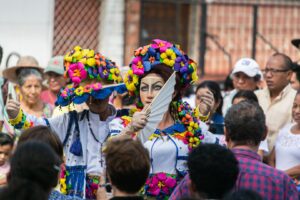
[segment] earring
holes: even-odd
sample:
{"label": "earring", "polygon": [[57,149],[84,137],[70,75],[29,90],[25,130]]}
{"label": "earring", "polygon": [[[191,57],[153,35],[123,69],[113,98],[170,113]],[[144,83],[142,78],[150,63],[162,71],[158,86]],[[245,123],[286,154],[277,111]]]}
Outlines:
{"label": "earring", "polygon": [[93,104],[92,103],[92,98],[90,96],[89,101],[89,105]]}

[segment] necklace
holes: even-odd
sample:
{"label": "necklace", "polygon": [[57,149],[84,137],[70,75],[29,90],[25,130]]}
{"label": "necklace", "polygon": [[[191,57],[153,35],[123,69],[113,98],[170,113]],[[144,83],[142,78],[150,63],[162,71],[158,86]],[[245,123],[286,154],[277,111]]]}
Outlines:
{"label": "necklace", "polygon": [[98,141],[96,142],[100,143],[100,150],[101,148],[100,153],[100,161],[99,161],[101,165],[102,168],[103,166],[103,164],[104,162],[102,148],[103,150],[103,145],[106,141],[109,136],[110,135],[107,135],[103,142],[100,142],[96,137],[91,127],[89,116],[89,112],[88,110],[87,117],[87,118],[89,129],[95,141]]}

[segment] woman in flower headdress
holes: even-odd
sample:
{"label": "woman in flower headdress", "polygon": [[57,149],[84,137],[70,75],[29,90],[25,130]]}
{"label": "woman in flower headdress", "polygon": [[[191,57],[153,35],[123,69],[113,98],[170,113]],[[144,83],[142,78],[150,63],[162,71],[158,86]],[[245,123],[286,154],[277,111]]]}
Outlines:
{"label": "woman in flower headdress", "polygon": [[[171,194],[177,183],[187,171],[186,159],[190,150],[198,145],[201,141],[206,142],[217,143],[217,138],[212,134],[208,132],[205,124],[200,121],[208,118],[209,112],[213,105],[213,94],[209,91],[204,95],[199,107],[194,110],[185,102],[181,100],[181,92],[191,84],[197,80],[196,63],[190,59],[179,47],[168,42],[156,39],[149,45],[140,48],[135,51],[134,57],[130,65],[130,69],[124,80],[128,90],[131,95],[135,95],[139,98],[138,108],[148,107],[154,98],[158,93],[172,74],[176,71],[176,83],[172,101],[169,106],[168,110],[164,115],[156,130],[144,144],[150,153],[151,161],[151,168],[150,175],[144,188],[145,195],[159,199],[165,199]],[[133,133],[139,134],[139,131],[145,127],[149,113],[142,111],[137,111],[131,116],[124,116],[114,119],[110,124],[110,130],[111,136],[118,137],[124,137],[129,136],[134,137]]]}
{"label": "woman in flower headdress", "polygon": [[57,133],[64,146],[64,151],[66,159],[66,170],[62,176],[61,183],[63,187],[68,195],[82,197],[88,199],[95,199],[95,195],[98,185],[100,175],[103,171],[104,163],[104,159],[101,152],[102,147],[108,136],[108,123],[115,117],[116,111],[114,107],[107,102],[113,91],[123,92],[126,88],[124,84],[119,84],[122,80],[119,74],[119,70],[116,64],[99,53],[95,54],[93,50],[81,49],[78,45],[70,52],[66,54],[64,58],[65,64],[65,76],[71,80],[72,84],[61,90],[56,103],[59,106],[66,106],[72,103],[79,104],[86,102],[89,109],[79,113],[74,111],[52,118],[38,118],[24,114],[18,102],[9,99],[7,106],[7,112],[10,118],[10,122],[15,128],[24,129],[31,126],[40,125],[47,125]]}

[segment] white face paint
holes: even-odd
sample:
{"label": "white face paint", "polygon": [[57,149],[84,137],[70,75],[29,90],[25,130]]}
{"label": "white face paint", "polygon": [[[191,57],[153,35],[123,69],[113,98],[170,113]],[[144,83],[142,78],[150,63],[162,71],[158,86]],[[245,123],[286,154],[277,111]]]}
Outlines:
{"label": "white face paint", "polygon": [[141,79],[140,90],[139,89],[140,93],[141,102],[142,102],[144,106],[149,105],[161,89],[165,83],[165,82],[162,77],[156,74],[152,73],[150,73],[145,77]]}

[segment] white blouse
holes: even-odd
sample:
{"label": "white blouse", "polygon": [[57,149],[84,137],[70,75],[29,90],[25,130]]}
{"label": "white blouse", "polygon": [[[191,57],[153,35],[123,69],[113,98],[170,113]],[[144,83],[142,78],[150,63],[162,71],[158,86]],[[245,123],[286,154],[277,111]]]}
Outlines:
{"label": "white blouse", "polygon": [[[171,135],[162,136],[156,137],[151,140],[146,141],[143,145],[148,150],[151,160],[151,166],[150,173],[156,173],[163,172],[171,174],[177,174],[176,170],[183,171],[187,171],[187,167],[186,160],[189,152],[188,145],[183,143],[184,142],[176,138]],[[214,143],[219,144],[219,139],[213,134],[208,131],[208,127],[204,122],[199,121],[200,127],[204,136],[203,143]],[[120,118],[116,118],[109,123],[110,135],[113,136],[117,135],[121,132],[124,127]],[[177,154],[181,158],[177,160]]]}
{"label": "white blouse", "polygon": [[280,130],[278,136],[276,140],[275,146],[276,166],[276,168],[282,170],[286,170],[300,164],[300,134],[293,134],[291,131],[292,126],[296,124],[290,123]]}

